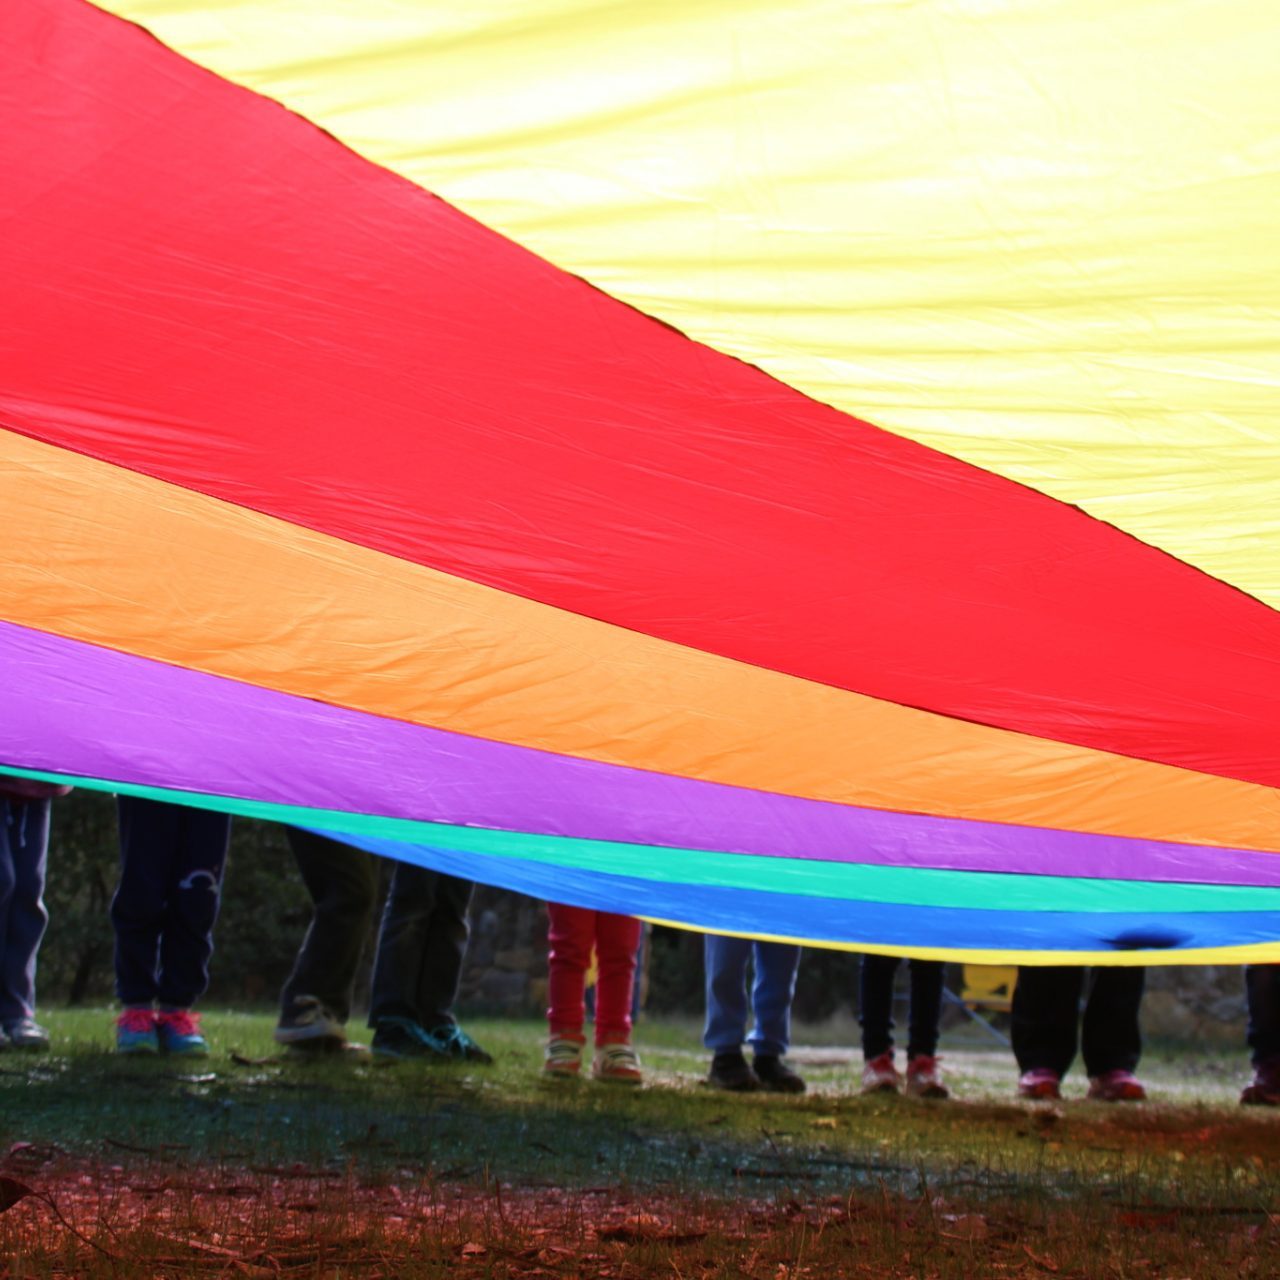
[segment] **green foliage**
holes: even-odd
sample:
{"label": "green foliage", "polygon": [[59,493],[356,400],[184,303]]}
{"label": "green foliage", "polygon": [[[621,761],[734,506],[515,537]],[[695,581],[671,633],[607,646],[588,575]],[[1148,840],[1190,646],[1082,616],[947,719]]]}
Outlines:
{"label": "green foliage", "polygon": [[702,1014],[704,998],[703,933],[657,926],[651,930],[648,940],[646,1012],[659,1015],[673,1013]]}
{"label": "green foliage", "polygon": [[793,1017],[800,1022],[816,1022],[825,1021],[837,1014],[857,1010],[858,977],[860,957],[855,953],[817,948],[806,948],[802,953],[793,1008]]}
{"label": "green foliage", "polygon": [[79,1003],[111,993],[113,937],[108,911],[119,871],[114,800],[99,793],[79,789],[67,798],[53,801],[48,876],[45,899],[51,921],[39,956],[38,990],[41,1001],[47,1004],[53,1000]]}

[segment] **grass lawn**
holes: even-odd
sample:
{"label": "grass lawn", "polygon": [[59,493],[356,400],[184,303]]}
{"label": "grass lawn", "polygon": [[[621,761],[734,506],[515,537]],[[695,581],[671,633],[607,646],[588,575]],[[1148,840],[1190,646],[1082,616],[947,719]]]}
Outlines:
{"label": "grass lawn", "polygon": [[212,1055],[207,1061],[118,1059],[111,1052],[111,1013],[104,1010],[48,1013],[56,1044],[50,1056],[0,1054],[0,1205],[0,1276],[57,1275],[523,1276],[924,1277],[1280,1276],[1280,1115],[1236,1106],[1245,1053],[1153,1052],[1143,1066],[1154,1100],[1143,1106],[1021,1104],[1012,1098],[1013,1061],[992,1043],[954,1033],[943,1049],[958,1099],[943,1104],[857,1095],[853,1060],[848,1027],[807,1036],[795,1056],[812,1086],[804,1098],[722,1095],[700,1085],[706,1062],[692,1026],[646,1021],[636,1036],[650,1077],[644,1089],[541,1079],[542,1025],[529,1022],[467,1023],[499,1062],[484,1068],[301,1061],[275,1051],[270,1015],[206,1013]]}

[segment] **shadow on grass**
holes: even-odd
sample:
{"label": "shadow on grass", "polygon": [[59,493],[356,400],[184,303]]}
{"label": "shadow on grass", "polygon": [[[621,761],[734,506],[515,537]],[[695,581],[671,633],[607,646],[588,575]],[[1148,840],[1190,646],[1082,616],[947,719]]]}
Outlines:
{"label": "shadow on grass", "polygon": [[935,1105],[854,1095],[844,1072],[803,1098],[727,1097],[699,1087],[700,1059],[693,1045],[661,1042],[646,1052],[656,1084],[641,1090],[546,1081],[539,1076],[540,1028],[510,1023],[473,1028],[500,1058],[494,1069],[295,1061],[275,1054],[266,1017],[209,1019],[216,1055],[205,1061],[119,1059],[103,1050],[105,1014],[92,1026],[66,1014],[55,1021],[56,1053],[46,1058],[0,1058],[5,1175],[36,1192],[0,1215],[0,1251],[10,1275],[107,1274],[476,1275],[954,1276],[993,1275],[1280,1275],[1275,1206],[1280,1133],[1275,1117],[1200,1105],[1109,1108],[1090,1103],[1048,1107],[988,1100]]}

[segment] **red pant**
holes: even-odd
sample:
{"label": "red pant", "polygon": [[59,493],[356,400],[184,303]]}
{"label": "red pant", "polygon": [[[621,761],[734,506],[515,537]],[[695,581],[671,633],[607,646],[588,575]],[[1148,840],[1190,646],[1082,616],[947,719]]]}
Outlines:
{"label": "red pant", "polygon": [[548,1018],[552,1035],[581,1035],[585,1019],[585,980],[594,947],[597,960],[597,976],[595,1010],[595,1045],[630,1040],[632,995],[642,924],[636,918],[559,904],[548,904],[550,918],[549,1001]]}

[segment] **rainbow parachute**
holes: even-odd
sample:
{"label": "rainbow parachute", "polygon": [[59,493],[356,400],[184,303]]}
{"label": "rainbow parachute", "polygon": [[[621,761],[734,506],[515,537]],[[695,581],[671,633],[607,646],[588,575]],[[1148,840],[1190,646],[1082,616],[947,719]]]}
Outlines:
{"label": "rainbow parachute", "polygon": [[1046,961],[1280,959],[1280,139],[1275,6],[1260,2],[689,0],[682,4],[506,0],[12,0],[0,7],[0,484],[2,492],[0,759],[12,769],[285,820],[533,894],[704,927],[880,949]]}

